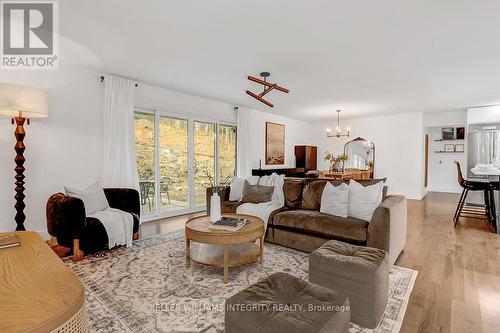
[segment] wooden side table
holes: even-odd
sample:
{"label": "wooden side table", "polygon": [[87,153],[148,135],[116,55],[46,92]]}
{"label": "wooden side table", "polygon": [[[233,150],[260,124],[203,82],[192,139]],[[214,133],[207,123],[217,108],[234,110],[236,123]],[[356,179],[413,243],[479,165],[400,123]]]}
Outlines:
{"label": "wooden side table", "polygon": [[[203,216],[192,219],[187,222],[185,226],[186,248],[186,266],[189,266],[191,260],[201,264],[224,267],[224,283],[228,283],[228,267],[241,265],[255,261],[259,258],[262,263],[263,257],[264,223],[260,218],[248,215],[236,214],[224,214],[224,216],[231,216],[239,218],[246,218],[250,222],[236,231],[227,231],[208,228],[211,222],[209,216]],[[223,255],[219,257],[215,257],[205,258],[201,256],[191,256],[191,250],[190,245],[191,241],[204,244],[223,245]],[[244,244],[248,245],[244,251],[234,254],[230,254],[230,245]],[[255,244],[256,239],[259,239],[260,247]]]}
{"label": "wooden side table", "polygon": [[[21,246],[0,249],[0,325],[2,333],[19,332],[55,332],[62,333],[69,332],[73,333],[88,332],[88,325],[86,313],[84,287],[74,274],[50,248],[44,240],[35,232],[14,232],[20,237]],[[11,233],[2,233],[2,235]]]}

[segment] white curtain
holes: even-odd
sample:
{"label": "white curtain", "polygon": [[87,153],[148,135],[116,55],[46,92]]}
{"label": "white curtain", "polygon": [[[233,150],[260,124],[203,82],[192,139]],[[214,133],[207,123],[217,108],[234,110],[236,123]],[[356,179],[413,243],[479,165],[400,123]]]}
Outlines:
{"label": "white curtain", "polygon": [[110,187],[138,188],[138,177],[137,173],[134,131],[134,104],[135,82],[131,80],[111,75],[105,75],[104,82],[105,93],[104,96],[104,151],[103,174],[103,185]]}
{"label": "white curtain", "polygon": [[249,114],[250,110],[239,107],[237,111],[237,164],[237,176],[244,178],[251,175],[251,171],[249,155],[250,154],[249,147]]}

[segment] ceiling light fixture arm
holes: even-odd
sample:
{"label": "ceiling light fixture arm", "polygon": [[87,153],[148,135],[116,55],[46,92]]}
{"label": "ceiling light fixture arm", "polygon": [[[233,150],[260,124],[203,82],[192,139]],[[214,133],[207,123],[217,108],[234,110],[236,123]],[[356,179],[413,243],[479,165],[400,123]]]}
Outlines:
{"label": "ceiling light fixture arm", "polygon": [[246,89],[246,93],[251,96],[270,107],[273,107],[273,104],[262,98],[267,94],[273,90],[277,90],[285,93],[289,93],[289,90],[283,87],[282,87],[275,83],[274,84],[267,82],[267,78],[271,74],[268,72],[263,72],[259,75],[263,78],[261,79],[251,76],[247,76],[247,79],[256,83],[263,84],[263,91],[258,95]]}

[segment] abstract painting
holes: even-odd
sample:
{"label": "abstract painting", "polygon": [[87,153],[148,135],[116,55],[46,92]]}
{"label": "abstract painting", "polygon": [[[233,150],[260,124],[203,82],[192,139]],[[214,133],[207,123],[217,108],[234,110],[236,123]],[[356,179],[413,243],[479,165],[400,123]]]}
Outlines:
{"label": "abstract painting", "polygon": [[270,122],[266,122],[266,149],[265,153],[266,157],[266,165],[284,165],[285,147],[285,127],[283,124],[279,124]]}

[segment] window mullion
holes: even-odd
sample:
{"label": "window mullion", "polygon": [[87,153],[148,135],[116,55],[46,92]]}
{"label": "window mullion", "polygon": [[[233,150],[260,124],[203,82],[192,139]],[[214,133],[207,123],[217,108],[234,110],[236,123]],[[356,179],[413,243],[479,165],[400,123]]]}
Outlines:
{"label": "window mullion", "polygon": [[194,198],[195,198],[194,167],[194,162],[195,158],[194,153],[194,121],[192,117],[188,117],[188,207],[192,209],[195,205]]}
{"label": "window mullion", "polygon": [[159,135],[160,129],[160,114],[157,112],[155,112],[155,125],[154,132],[155,154],[155,216],[159,216],[160,210],[161,201],[160,192],[160,177],[161,179],[160,172],[160,139]]}
{"label": "window mullion", "polygon": [[220,182],[220,169],[219,171],[220,162],[219,158],[220,152],[219,141],[220,143],[219,132],[219,123],[215,123],[215,132],[216,130],[215,137],[215,175],[216,183]]}

